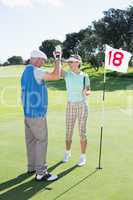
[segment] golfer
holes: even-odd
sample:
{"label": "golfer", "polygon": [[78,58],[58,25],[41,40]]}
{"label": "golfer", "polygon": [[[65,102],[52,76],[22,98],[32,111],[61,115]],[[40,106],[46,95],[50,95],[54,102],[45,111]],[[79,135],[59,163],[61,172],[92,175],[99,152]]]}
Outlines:
{"label": "golfer", "polygon": [[46,180],[50,181],[53,181],[57,179],[57,176],[52,174],[48,173],[47,168],[47,150],[48,141],[47,118],[47,114],[48,100],[47,87],[45,81],[46,80],[58,80],[60,77],[61,64],[60,59],[56,60],[55,62],[55,66],[54,71],[50,73],[45,70],[39,68],[44,65],[46,60],[47,60],[47,56],[41,51],[37,50],[34,50],[31,54],[30,64],[27,65],[22,75],[21,81],[22,95],[22,100],[25,119],[25,135],[27,151],[28,165],[28,170],[27,172],[31,174],[36,172],[35,180],[40,181]]}
{"label": "golfer", "polygon": [[71,156],[71,150],[72,138],[74,129],[75,121],[76,123],[76,118],[78,118],[79,131],[81,148],[81,155],[78,164],[78,166],[82,166],[86,164],[86,154],[85,156],[87,146],[86,125],[88,114],[88,108],[86,98],[86,96],[90,95],[90,82],[88,76],[80,70],[81,65],[82,61],[80,56],[76,55],[72,55],[68,60],[68,63],[70,67],[70,71],[67,72],[62,70],[62,75],[65,79],[68,96],[68,100],[66,112],[66,148],[64,156],[64,162],[68,162]]}

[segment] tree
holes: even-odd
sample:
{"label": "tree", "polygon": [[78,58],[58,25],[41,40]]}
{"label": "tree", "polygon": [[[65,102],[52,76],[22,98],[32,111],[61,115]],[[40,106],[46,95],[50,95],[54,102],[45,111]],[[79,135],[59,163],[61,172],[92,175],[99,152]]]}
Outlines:
{"label": "tree", "polygon": [[88,62],[90,60],[90,56],[94,54],[95,54],[96,48],[97,50],[98,43],[96,35],[94,30],[90,25],[86,30],[86,32],[84,36],[84,39],[81,41],[80,54],[82,57],[83,61]]}
{"label": "tree", "polygon": [[78,43],[78,51],[81,56],[83,60],[83,62],[87,62],[92,64],[94,66],[101,66],[104,60],[105,43],[115,48],[121,48],[125,50],[133,52],[133,6],[130,6],[127,10],[115,9],[112,8],[108,10],[103,12],[104,13],[104,17],[97,21],[94,21],[91,26],[89,26],[85,29],[80,30],[79,32],[75,32],[67,34],[66,37],[65,41],[62,43],[60,41],[56,40],[45,40],[42,44],[40,48],[40,50],[41,50],[46,53],[49,58],[53,56],[53,52],[56,45],[61,44],[63,48],[63,58],[67,58],[72,54],[78,53],[76,47]]}
{"label": "tree", "polygon": [[132,53],[133,51],[133,6],[130,6],[127,11],[128,11],[128,18],[129,32],[128,30],[129,36],[129,49]]}
{"label": "tree", "polygon": [[128,11],[126,10],[114,9],[112,8],[107,11],[104,11],[104,17],[98,21],[95,21],[93,22],[96,33],[99,40],[100,43],[101,41],[101,44],[106,44],[106,43],[114,47],[115,48],[120,48],[120,47],[126,50],[128,48],[129,44],[129,37],[128,33],[129,29],[128,18]]}
{"label": "tree", "polygon": [[62,46],[62,42],[58,40],[53,39],[51,40],[45,40],[43,41],[41,46],[38,48],[45,53],[48,57],[49,58],[53,57],[53,51],[55,50],[55,46],[60,45]]}
{"label": "tree", "polygon": [[8,61],[4,62],[2,66],[8,66],[10,64],[7,62]]}
{"label": "tree", "polygon": [[8,61],[9,65],[16,65],[23,64],[23,60],[21,56],[13,56],[9,58],[8,57]]}
{"label": "tree", "polygon": [[80,41],[80,42],[85,38],[85,34],[87,31],[87,29],[82,29],[84,30],[80,30],[79,32],[70,33],[66,35],[66,39],[63,43],[63,56],[66,58],[68,58],[70,55],[75,53],[75,48],[78,41]]}

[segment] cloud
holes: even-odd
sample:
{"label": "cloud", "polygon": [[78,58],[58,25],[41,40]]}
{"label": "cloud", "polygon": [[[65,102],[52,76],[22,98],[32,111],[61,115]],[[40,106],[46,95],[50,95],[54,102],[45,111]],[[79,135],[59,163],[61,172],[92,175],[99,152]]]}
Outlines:
{"label": "cloud", "polygon": [[17,7],[31,7],[32,5],[32,0],[0,0],[0,2],[4,5],[12,8]]}
{"label": "cloud", "polygon": [[12,8],[17,7],[30,7],[35,6],[33,5],[37,3],[38,4],[48,5],[59,8],[63,6],[64,4],[64,0],[0,0],[0,4],[1,3],[4,5]]}
{"label": "cloud", "polygon": [[48,4],[49,4],[55,7],[62,7],[64,4],[63,0],[47,0]]}

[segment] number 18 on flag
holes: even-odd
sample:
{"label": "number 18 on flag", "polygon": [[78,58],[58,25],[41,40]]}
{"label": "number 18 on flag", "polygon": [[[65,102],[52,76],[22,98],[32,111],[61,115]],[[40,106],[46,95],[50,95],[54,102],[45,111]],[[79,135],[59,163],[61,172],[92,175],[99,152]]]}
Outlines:
{"label": "number 18 on flag", "polygon": [[126,73],[128,70],[128,64],[132,56],[132,54],[126,51],[121,50],[119,49],[115,49],[107,45],[106,44],[105,59],[105,68],[108,69],[119,72]]}

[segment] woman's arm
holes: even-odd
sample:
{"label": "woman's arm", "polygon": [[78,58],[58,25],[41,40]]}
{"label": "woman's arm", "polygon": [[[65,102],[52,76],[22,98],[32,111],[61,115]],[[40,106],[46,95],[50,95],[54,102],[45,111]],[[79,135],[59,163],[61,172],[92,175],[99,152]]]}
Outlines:
{"label": "woman's arm", "polygon": [[84,79],[84,84],[83,95],[87,96],[91,95],[90,81],[88,76],[85,76]]}

